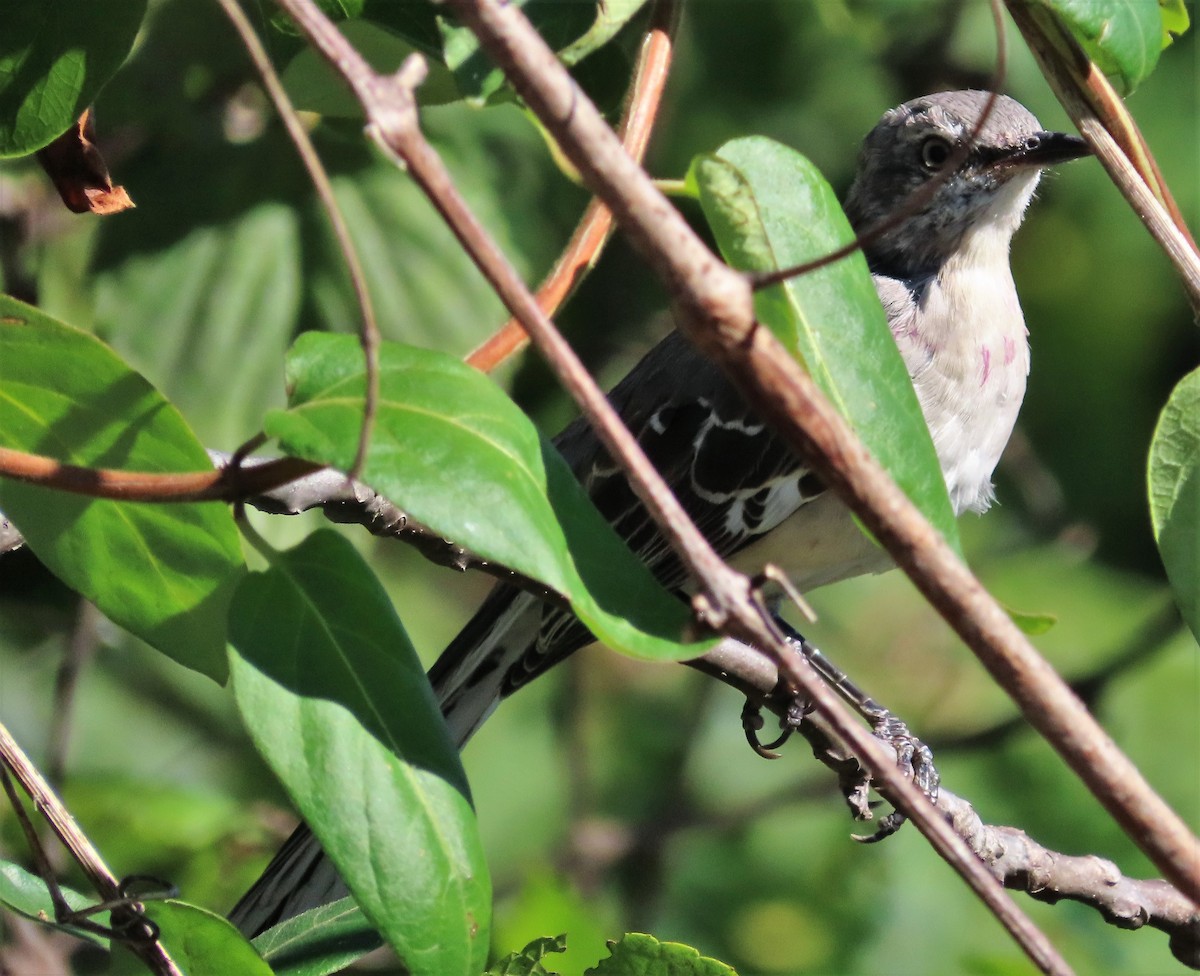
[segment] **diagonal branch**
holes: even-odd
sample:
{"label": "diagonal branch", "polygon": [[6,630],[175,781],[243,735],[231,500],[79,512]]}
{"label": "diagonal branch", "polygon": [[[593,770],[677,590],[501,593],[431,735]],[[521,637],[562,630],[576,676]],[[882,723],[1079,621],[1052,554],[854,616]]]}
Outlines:
{"label": "diagonal branch", "polygon": [[[118,881],[73,818],[5,727],[0,723],[0,774],[9,769],[57,836],[83,870],[103,901],[124,906],[129,904],[129,900]],[[152,972],[161,976],[182,976],[180,970],[157,938],[157,934],[140,916],[140,906],[134,904],[118,910],[138,927],[130,929],[132,937],[125,941],[126,946],[142,960]],[[53,876],[46,875],[47,884],[53,885]],[[7,775],[3,775],[4,783],[8,785]],[[43,870],[48,870],[48,865],[42,863]],[[58,892],[56,901],[63,897]]]}
{"label": "diagonal branch", "polygon": [[[604,447],[625,469],[634,490],[661,531],[702,586],[694,604],[704,623],[773,655],[790,682],[824,716],[839,737],[865,763],[888,799],[902,809],[987,905],[1039,967],[1045,972],[1068,973],[1069,967],[1046,938],[1012,902],[966,846],[935,813],[926,797],[900,773],[891,754],[856,722],[803,658],[787,652],[780,635],[763,612],[750,581],[724,564],[691,521],[594,382],[459,195],[442,161],[420,132],[412,88],[424,78],[424,62],[414,56],[392,77],[377,75],[310,0],[277,0],[313,45],[341,73],[365,109],[370,136],[408,170],[513,315],[517,316],[568,392],[577,400]],[[696,320],[726,323],[751,339],[766,332],[754,329],[749,283],[713,258],[627,154],[591,104],[571,82],[553,55],[522,18],[521,23],[538,45],[533,52],[539,70],[557,69],[567,84],[562,112],[552,112],[555,136],[574,136],[569,123],[584,114],[605,137],[578,155],[571,146],[568,155],[594,190],[605,184],[595,179],[597,165],[632,173],[626,186],[637,189],[650,226],[665,235],[645,253],[667,275],[677,307]],[[489,33],[477,19],[475,5],[455,4],[456,12],[488,47]],[[603,194],[619,219],[630,219],[631,202],[619,194]],[[708,273],[716,286],[697,291],[692,276]],[[720,313],[703,303],[716,297]],[[545,123],[548,115],[534,105]]]}
{"label": "diagonal branch", "polygon": [[365,361],[366,395],[357,451],[349,473],[356,478],[364,466],[379,397],[379,357],[380,334],[363,266],[343,213],[337,202],[329,177],[261,41],[241,6],[234,0],[217,0],[239,35],[305,167],[330,224],[347,269],[360,314],[359,337]]}
{"label": "diagonal branch", "polygon": [[754,321],[743,278],[718,262],[619,145],[616,138],[519,10],[496,0],[446,0],[459,19],[470,27],[580,172],[586,184],[609,203],[629,238],[664,280],[673,301],[679,327],[732,378],[754,406],[842,498],[976,654],[1019,707],[1161,871],[1191,897],[1200,902],[1200,848],[1184,823],[1160,798],[973,575],[861,445],[850,428],[781,345]]}
{"label": "diagonal branch", "polygon": [[1200,316],[1200,252],[1161,176],[1153,156],[1127,109],[1099,68],[1089,60],[1075,40],[1049,10],[1021,0],[1006,0],[1010,13],[1034,55],[1045,77],[1127,202],[1174,265],[1182,279],[1194,312]]}
{"label": "diagonal branch", "polygon": [[[650,28],[643,42],[623,116],[617,130],[626,149],[632,158],[640,162],[645,155],[661,101],[673,56],[674,38],[680,12],[677,0],[657,0]],[[538,289],[537,300],[545,314],[552,317],[595,264],[613,226],[613,214],[599,198],[592,197],[573,235],[549,274]],[[467,357],[467,362],[486,373],[526,346],[528,336],[518,319],[512,318]]]}

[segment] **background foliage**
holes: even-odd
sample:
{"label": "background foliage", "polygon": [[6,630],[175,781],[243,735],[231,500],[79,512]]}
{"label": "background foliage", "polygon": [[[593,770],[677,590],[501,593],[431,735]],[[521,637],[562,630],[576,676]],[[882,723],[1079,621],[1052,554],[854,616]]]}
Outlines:
{"label": "background foliage", "polygon": [[[773,765],[753,759],[742,742],[736,695],[678,667],[645,665],[591,650],[503,706],[464,754],[497,896],[493,946],[506,953],[537,937],[569,932],[567,952],[547,965],[574,974],[604,955],[603,940],[636,930],[687,943],[749,974],[810,972],[1017,973],[1029,966],[911,829],[878,847],[858,847],[829,778],[798,746]],[[0,248],[5,290],[103,338],[179,406],[206,446],[232,450],[283,397],[282,354],[300,330],[350,331],[355,311],[337,256],[299,164],[259,92],[236,38],[212,2],[159,0],[127,66],[95,101],[108,161],[139,209],[104,221],[66,215],[37,167],[19,160],[0,167]],[[1177,623],[1156,552],[1146,503],[1145,461],[1159,408],[1200,352],[1196,329],[1171,270],[1095,164],[1083,161],[1049,178],[1014,249],[1014,269],[1032,335],[1033,370],[1019,433],[1001,471],[998,509],[961,525],[967,556],[996,594],[1012,607],[1058,618],[1037,644],[1067,676],[1084,678],[1102,721],[1172,805],[1186,815],[1200,808],[1196,770],[1178,765],[1176,745],[1194,760],[1200,667],[1195,640]],[[226,910],[289,828],[283,799],[234,716],[229,693],[166,661],[90,613],[25,551],[0,558],[0,711],[16,736],[43,761],[56,734],[70,734],[65,799],[118,872],[151,872],[175,879],[191,901]],[[858,142],[886,107],[927,91],[986,84],[995,50],[986,4],[903,0],[736,3],[708,0],[687,7],[674,74],[649,170],[680,178],[693,157],[739,135],[765,134],[803,150],[840,190],[848,183]],[[1018,825],[1052,848],[1111,857],[1132,876],[1151,870],[1039,741],[1006,723],[1012,710],[901,576],[848,582],[812,596],[822,620],[805,632],[932,743],[947,785],[973,800],[986,820]],[[385,335],[462,355],[502,320],[498,304],[411,184],[363,145],[355,121],[329,117],[313,133],[365,258]],[[511,104],[479,110],[459,104],[427,108],[423,119],[474,208],[531,281],[539,276],[569,232],[584,195],[557,171],[535,127]],[[614,381],[667,326],[658,285],[618,238],[560,319],[569,336],[600,374]],[[1193,31],[1170,49],[1130,102],[1192,227],[1200,214],[1195,164],[1200,128],[1200,79]],[[428,665],[489,584],[430,567],[410,550],[349,535],[380,572],[420,656]],[[1175,969],[1161,936],[1107,929],[1087,909],[1026,905],[1080,971],[1156,973]],[[557,430],[573,411],[530,356],[502,377],[547,432]],[[1054,129],[1067,122],[1018,41],[1011,52],[1006,88]],[[71,635],[93,643],[69,729],[58,729],[51,689]],[[319,521],[254,519],[278,545],[294,541]],[[602,94],[621,68],[613,51],[589,81]],[[267,36],[285,64],[297,43],[279,31]]]}

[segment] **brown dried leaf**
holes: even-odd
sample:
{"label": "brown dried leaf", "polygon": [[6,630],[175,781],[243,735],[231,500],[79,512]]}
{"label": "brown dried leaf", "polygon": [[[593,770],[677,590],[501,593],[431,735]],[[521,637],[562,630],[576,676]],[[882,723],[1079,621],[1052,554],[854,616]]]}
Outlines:
{"label": "brown dried leaf", "polygon": [[117,213],[135,206],[123,186],[114,186],[106,164],[94,141],[95,131],[91,108],[84,111],[73,127],[37,153],[37,158],[54,183],[64,203],[72,212],[105,215]]}

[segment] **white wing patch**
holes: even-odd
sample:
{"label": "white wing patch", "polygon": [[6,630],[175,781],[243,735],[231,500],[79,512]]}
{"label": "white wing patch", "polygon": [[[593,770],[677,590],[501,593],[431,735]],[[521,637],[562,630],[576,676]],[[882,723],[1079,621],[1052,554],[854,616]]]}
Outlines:
{"label": "white wing patch", "polygon": [[736,537],[758,535],[772,530],[794,513],[800,506],[813,498],[816,494],[805,495],[802,484],[806,473],[794,473],[776,479],[766,485],[735,493],[727,502],[729,506],[725,519],[725,530]]}

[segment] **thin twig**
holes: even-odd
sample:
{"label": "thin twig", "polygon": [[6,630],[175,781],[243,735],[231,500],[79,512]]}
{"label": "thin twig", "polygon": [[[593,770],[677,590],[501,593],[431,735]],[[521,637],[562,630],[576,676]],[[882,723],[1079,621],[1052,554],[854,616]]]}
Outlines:
{"label": "thin twig", "polygon": [[[137,928],[130,930],[139,936],[125,940],[125,945],[159,976],[183,976],[152,929],[144,922],[136,923],[142,909],[136,903],[130,904],[118,881],[78,825],[4,726],[0,723],[0,763],[11,772],[53,831],[85,873],[103,901],[128,907],[114,910],[130,913]],[[66,904],[49,874],[45,876],[56,906]],[[38,864],[49,870],[43,851]],[[40,845],[34,844],[34,856],[38,857]]]}
{"label": "thin twig", "polygon": [[[674,40],[680,13],[677,0],[658,0],[653,11],[651,23],[642,44],[622,119],[616,130],[632,159],[641,162],[647,149],[672,62]],[[537,302],[547,317],[552,317],[595,264],[613,226],[612,212],[598,197],[592,197],[569,242],[537,292]],[[491,371],[526,345],[529,338],[518,319],[512,318],[469,355],[466,362],[485,372]]]}
{"label": "thin twig", "polygon": [[[803,658],[787,653],[781,637],[754,598],[751,581],[724,564],[692,523],[575,355],[542,312],[520,278],[462,200],[441,160],[419,131],[412,88],[424,78],[424,63],[412,56],[392,77],[379,77],[310,0],[277,0],[314,46],[342,74],[365,109],[372,138],[408,170],[509,309],[519,319],[568,392],[577,400],[604,447],[626,469],[631,485],[665,537],[703,586],[694,603],[704,623],[774,654],[795,688],[800,689],[870,769],[887,799],[902,808],[979,895],[1027,953],[1045,972],[1069,973],[1069,967],[1042,933],[1025,917],[957,836],[938,818],[924,795],[897,770],[894,757],[856,722]],[[703,270],[720,278],[719,299],[728,306],[713,320],[741,326],[755,335],[748,283],[712,257],[629,157],[586,97],[574,86],[551,52],[522,17],[515,29],[525,37],[504,36],[502,66],[513,78],[506,42],[526,43],[533,74],[559,71],[566,87],[551,109],[533,88],[521,92],[556,136],[575,136],[570,123],[582,115],[605,136],[578,154],[574,145],[568,155],[594,190],[603,183],[596,171],[610,166],[627,171],[649,206],[653,237],[665,232],[667,255],[651,247],[646,254],[665,269],[673,269],[677,303],[707,321],[712,309],[691,305],[698,288],[689,278]],[[452,3],[454,10],[488,49],[506,33],[503,20],[516,10],[487,4]],[[619,194],[605,195],[619,218],[631,205]],[[676,267],[680,249],[701,260],[702,267]]]}
{"label": "thin twig", "polygon": [[64,781],[78,681],[82,669],[95,652],[98,643],[97,628],[101,616],[92,602],[81,596],[78,600],[78,608],[74,627],[63,653],[63,657],[55,677],[53,719],[47,751],[48,755],[46,764],[48,780],[60,790]]}
{"label": "thin twig", "polygon": [[[1186,825],[1159,797],[963,563],[862,446],[851,429],[774,337],[755,322],[743,279],[714,258],[623,150],[603,121],[517,7],[490,0],[448,0],[460,21],[468,25],[579,171],[586,184],[609,203],[629,238],[668,285],[680,328],[731,377],[754,407],[842,498],[976,654],[1026,715],[1162,872],[1190,896],[1200,902],[1200,850]],[[708,574],[699,577],[705,589],[714,590]]]}
{"label": "thin twig", "polygon": [[124,471],[71,465],[47,457],[0,447],[0,476],[75,494],[118,501],[134,501],[152,503],[171,503],[205,501],[229,501],[264,492],[321,469],[321,465],[293,458],[282,458],[246,471],[234,467],[196,472],[172,473]]}
{"label": "thin twig", "polygon": [[359,477],[365,463],[376,414],[379,395],[379,357],[380,334],[364,270],[348,226],[337,200],[327,173],[259,37],[240,5],[234,0],[217,0],[239,35],[307,171],[327,216],[346,266],[360,314],[359,338],[365,361],[366,393],[364,401],[364,412],[355,458],[347,475],[351,478]]}
{"label": "thin twig", "polygon": [[1020,0],[1006,0],[1011,14],[1050,85],[1115,184],[1157,243],[1163,248],[1182,279],[1194,312],[1200,317],[1200,254],[1162,178],[1153,156],[1124,105],[1098,67],[1090,61],[1074,39],[1048,9]]}

